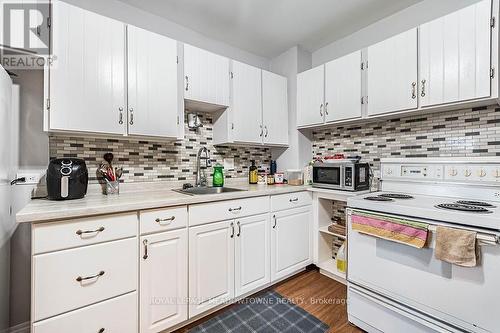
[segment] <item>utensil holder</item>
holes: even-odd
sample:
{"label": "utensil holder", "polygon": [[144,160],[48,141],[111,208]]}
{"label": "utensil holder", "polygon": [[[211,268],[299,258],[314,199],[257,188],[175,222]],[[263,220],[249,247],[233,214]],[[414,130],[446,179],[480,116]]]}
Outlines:
{"label": "utensil holder", "polygon": [[103,191],[105,195],[115,195],[119,194],[119,185],[120,185],[119,181],[110,181],[106,180],[106,183]]}

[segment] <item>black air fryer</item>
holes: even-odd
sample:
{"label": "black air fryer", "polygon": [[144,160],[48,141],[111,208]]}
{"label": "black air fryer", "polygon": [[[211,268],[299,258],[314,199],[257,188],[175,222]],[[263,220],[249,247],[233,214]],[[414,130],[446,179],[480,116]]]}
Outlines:
{"label": "black air fryer", "polygon": [[50,161],[47,172],[47,185],[48,199],[53,200],[61,200],[78,199],[82,198],[86,195],[88,183],[88,171],[84,160],[68,158],[69,159],[55,159]]}

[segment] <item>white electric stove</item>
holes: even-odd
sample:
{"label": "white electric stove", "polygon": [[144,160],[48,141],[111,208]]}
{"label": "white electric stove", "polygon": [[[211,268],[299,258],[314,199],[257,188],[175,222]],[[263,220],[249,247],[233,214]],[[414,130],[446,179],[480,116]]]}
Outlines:
{"label": "white electric stove", "polygon": [[[500,321],[496,313],[500,307],[500,220],[500,157],[482,157],[478,158],[422,159],[382,159],[381,164],[381,191],[348,198],[348,315],[351,322],[369,332],[500,332]],[[423,250],[359,233],[351,229],[350,215],[357,210],[412,219],[430,224],[428,244]],[[481,255],[479,266],[471,268],[460,267],[436,259],[434,255],[434,230],[437,225],[476,231]]]}

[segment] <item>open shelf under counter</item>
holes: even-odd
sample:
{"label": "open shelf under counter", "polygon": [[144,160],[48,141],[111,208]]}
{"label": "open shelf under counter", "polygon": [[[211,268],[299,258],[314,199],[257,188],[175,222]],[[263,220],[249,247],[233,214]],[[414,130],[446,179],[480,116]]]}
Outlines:
{"label": "open shelf under counter", "polygon": [[333,200],[342,201],[346,202],[349,197],[365,194],[370,192],[369,190],[363,191],[348,191],[328,189],[313,187],[309,187],[308,190],[309,191],[313,192],[317,198],[320,198]]}
{"label": "open shelf under counter", "polygon": [[343,239],[344,239],[348,238],[344,235],[338,234],[339,233],[334,233],[328,230],[328,226],[323,226],[319,227],[319,232],[327,234],[333,236]]}
{"label": "open shelf under counter", "polygon": [[320,273],[321,273],[341,283],[346,284],[347,284],[347,280],[346,273],[341,272],[337,269],[336,265],[336,261],[333,259],[329,259],[319,262],[317,266],[320,268]]}

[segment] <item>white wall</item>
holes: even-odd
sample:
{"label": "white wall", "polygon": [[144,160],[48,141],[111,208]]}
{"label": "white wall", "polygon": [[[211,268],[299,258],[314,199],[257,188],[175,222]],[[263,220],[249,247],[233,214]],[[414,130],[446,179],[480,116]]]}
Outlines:
{"label": "white wall", "polygon": [[272,149],[272,158],[277,160],[277,167],[279,171],[284,171],[288,169],[302,169],[309,161],[312,157],[312,150],[311,141],[308,136],[309,132],[301,132],[296,130],[297,124],[297,109],[296,105],[297,85],[296,77],[299,72],[311,67],[311,54],[303,50],[299,47],[294,47],[271,60],[270,65],[270,70],[276,73],[288,77],[288,101],[289,115],[288,119],[289,137],[289,149],[284,149],[276,148]]}
{"label": "white wall", "polygon": [[410,7],[381,20],[346,37],[330,44],[312,53],[312,65],[313,67],[366,47],[370,45],[434,19],[475,3],[480,0],[425,0]]}
{"label": "white wall", "polygon": [[161,17],[149,13],[137,8],[116,0],[63,0],[66,2],[77,6],[121,21],[130,24],[164,35],[182,42],[190,44],[224,56],[255,66],[265,69],[269,69],[269,61],[268,59],[239,49],[220,41],[209,38],[199,33]]}

